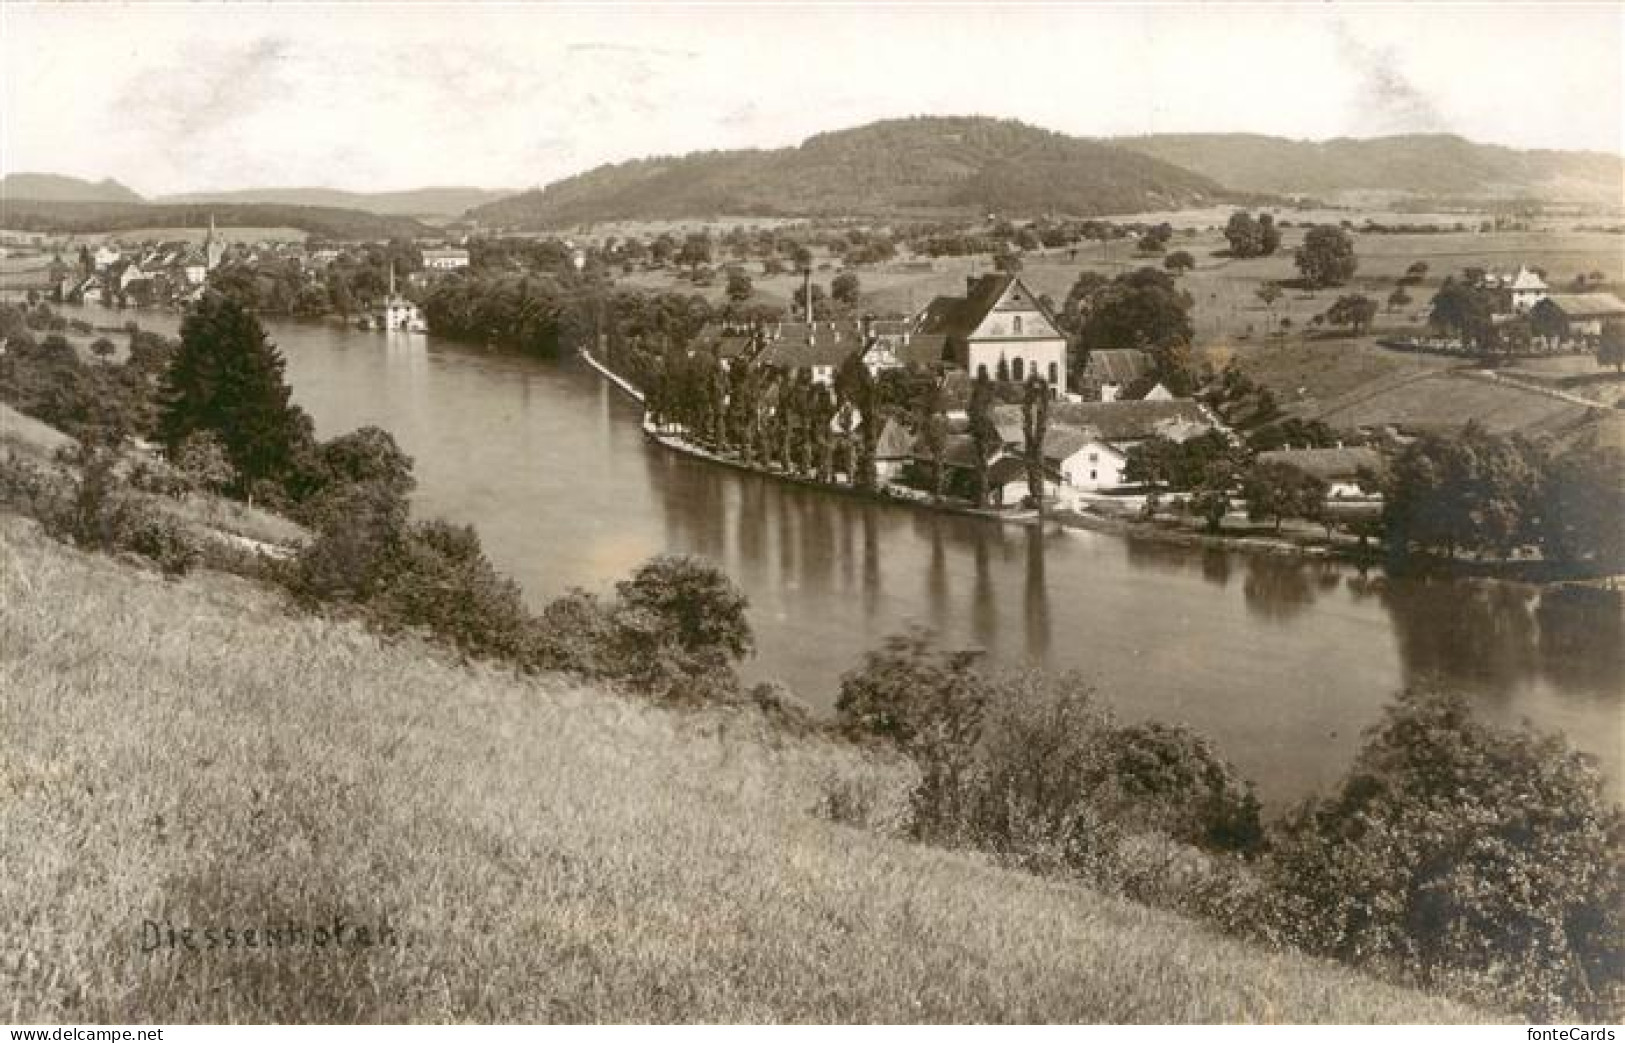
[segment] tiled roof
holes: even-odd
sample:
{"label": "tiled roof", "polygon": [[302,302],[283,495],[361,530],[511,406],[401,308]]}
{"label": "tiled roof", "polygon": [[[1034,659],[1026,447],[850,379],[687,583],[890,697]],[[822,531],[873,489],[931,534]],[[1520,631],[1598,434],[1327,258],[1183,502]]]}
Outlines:
{"label": "tiled roof", "polygon": [[1132,383],[1150,371],[1153,366],[1153,359],[1149,354],[1138,349],[1097,349],[1088,353],[1083,370],[1083,378],[1087,382],[1125,384]]}
{"label": "tiled roof", "polygon": [[[1094,430],[1100,440],[1112,443],[1138,441],[1160,434],[1178,439],[1200,430],[1210,429],[1213,425],[1193,400],[1178,399],[1167,401],[1132,401],[1065,403],[1052,403],[1049,412],[1050,423]],[[1002,405],[994,407],[996,421],[1013,420],[1020,423],[1020,406]]]}
{"label": "tiled roof", "polygon": [[1375,449],[1364,446],[1271,450],[1259,453],[1256,461],[1260,463],[1284,463],[1326,480],[1353,478],[1363,468],[1376,472],[1384,466],[1382,456]]}
{"label": "tiled roof", "polygon": [[765,333],[767,344],[758,357],[760,364],[789,370],[806,369],[818,366],[840,366],[853,352],[862,350],[865,345],[860,325],[853,323],[812,323],[797,322],[768,327]]}
{"label": "tiled roof", "polygon": [[1545,300],[1568,318],[1577,319],[1617,316],[1625,316],[1625,302],[1621,302],[1615,295],[1608,293],[1576,293],[1574,294],[1550,294]]}

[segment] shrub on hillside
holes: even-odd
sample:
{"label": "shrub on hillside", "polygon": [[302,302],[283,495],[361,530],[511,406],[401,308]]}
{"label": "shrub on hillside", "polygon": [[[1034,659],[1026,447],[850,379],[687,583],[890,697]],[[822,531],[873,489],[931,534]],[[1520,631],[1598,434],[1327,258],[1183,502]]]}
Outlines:
{"label": "shrub on hillside", "polygon": [[892,741],[915,761],[921,775],[912,799],[912,832],[918,838],[982,848],[1035,872],[1065,872],[1107,887],[1121,884],[1116,852],[1126,835],[1136,832],[1161,832],[1175,840],[1221,851],[1256,851],[1262,840],[1258,805],[1248,788],[1205,742],[1186,730],[1148,725],[1116,726],[1079,675],[1048,677],[1036,672],[995,675],[980,670],[976,653],[936,649],[927,633],[917,632],[891,638],[843,678],[837,710],[846,731]]}
{"label": "shrub on hillside", "polygon": [[109,553],[132,552],[157,564],[167,576],[181,576],[203,561],[203,548],[195,535],[177,518],[163,510],[151,495],[145,494],[120,477],[121,458],[115,449],[93,445],[68,447],[59,453],[54,471],[9,458],[0,467],[0,500],[39,520],[47,534],[85,548]]}
{"label": "shrub on hillside", "polygon": [[733,665],[755,647],[745,611],[748,601],[722,571],[700,558],[661,555],[643,564],[629,580],[618,583],[616,597],[607,601],[577,589],[546,606],[536,631],[537,665],[622,683],[633,689],[675,703],[733,702],[743,698]]}
{"label": "shrub on hillside", "polygon": [[1348,775],[1332,795],[1297,809],[1280,831],[1267,870],[1276,893],[1271,926],[1288,942],[1356,964],[1399,971],[1420,983],[1518,1009],[1537,1019],[1615,1019],[1625,1012],[1625,816],[1610,802],[1596,766],[1555,737],[1497,729],[1474,720],[1461,697],[1413,691],[1402,696],[1371,734]]}
{"label": "shrub on hillside", "polygon": [[385,564],[387,572],[369,602],[371,617],[387,630],[422,626],[469,654],[525,666],[534,659],[534,621],[525,607],[517,584],[498,573],[484,553],[475,529],[438,520],[413,524],[394,547]]}

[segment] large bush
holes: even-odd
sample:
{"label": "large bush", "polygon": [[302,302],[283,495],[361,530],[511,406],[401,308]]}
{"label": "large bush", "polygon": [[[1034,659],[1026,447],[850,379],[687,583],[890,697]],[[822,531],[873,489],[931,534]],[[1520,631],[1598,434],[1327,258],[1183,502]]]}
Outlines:
{"label": "large bush", "polygon": [[1590,1019],[1617,1019],[1625,1010],[1625,823],[1594,764],[1556,738],[1497,729],[1474,720],[1461,697],[1415,692],[1404,695],[1371,734],[1347,777],[1330,797],[1308,803],[1289,818],[1276,841],[1268,872],[1278,897],[1273,914],[1280,936],[1314,952],[1406,975],[1426,986],[1445,989],[1545,1020],[1577,1015]]}
{"label": "large bush", "polygon": [[664,555],[649,560],[628,579],[617,584],[617,597],[607,601],[577,590],[551,603],[543,612],[537,640],[539,665],[614,681],[672,703],[695,703],[740,700],[742,695],[734,664],[753,650],[754,642],[746,615],[747,599],[721,570],[700,558]]}
{"label": "large bush", "polygon": [[843,678],[837,710],[846,731],[892,741],[915,761],[921,775],[912,800],[912,833],[925,840],[979,847],[1032,870],[1070,873],[1110,887],[1121,883],[1119,845],[1131,833],[1155,833],[1217,851],[1254,851],[1262,842],[1258,805],[1246,784],[1202,740],[1184,729],[1152,725],[1117,726],[1077,674],[1048,677],[1039,673],[994,674],[981,669],[977,653],[936,649],[929,635],[919,631],[891,638]]}

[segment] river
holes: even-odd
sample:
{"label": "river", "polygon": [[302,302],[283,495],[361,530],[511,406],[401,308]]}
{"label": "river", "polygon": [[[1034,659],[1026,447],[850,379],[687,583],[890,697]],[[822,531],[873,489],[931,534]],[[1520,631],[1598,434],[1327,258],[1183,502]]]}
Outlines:
{"label": "river", "polygon": [[[1397,689],[1433,680],[1468,693],[1484,717],[1559,731],[1599,759],[1618,791],[1625,743],[1625,624],[1619,600],[1489,581],[1393,579],[1338,564],[1174,546],[1078,530],[1025,528],[799,487],[682,457],[643,440],[636,406],[579,361],[540,361],[421,336],[356,332],[331,324],[267,322],[287,361],[287,378],[324,438],[367,423],[387,428],[416,462],[416,512],[475,524],[495,565],[518,580],[534,607],[574,586],[603,592],[643,560],[662,551],[702,554],[718,562],[748,594],[759,651],[744,670],[750,679],[781,679],[816,709],[832,707],[840,675],[886,635],[916,623],[987,650],[1000,662],[1080,670],[1122,717],[1185,722],[1209,736],[1275,806],[1331,784],[1345,771],[1361,736]],[[174,332],[175,315],[66,309],[99,323],[135,318],[148,328]]]}

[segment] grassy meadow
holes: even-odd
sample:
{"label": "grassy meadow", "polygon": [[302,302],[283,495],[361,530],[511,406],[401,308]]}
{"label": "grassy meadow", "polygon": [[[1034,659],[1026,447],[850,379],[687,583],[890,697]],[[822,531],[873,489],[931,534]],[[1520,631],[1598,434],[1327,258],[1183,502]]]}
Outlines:
{"label": "grassy meadow", "polygon": [[[890,837],[883,826],[910,784],[902,763],[815,736],[790,736],[746,712],[671,712],[555,678],[529,679],[456,661],[412,640],[389,645],[350,623],[292,614],[278,597],[245,581],[204,572],[177,583],[114,559],[86,555],[46,539],[31,522],[0,515],[0,923],[0,1018],[12,1022],[699,1021],[1417,1022],[1479,1020],[1477,1011],[1375,982],[1328,963],[1253,949],[1168,914]],[[200,929],[330,923],[337,916],[354,926],[387,924],[400,944],[318,950],[143,951],[143,922]],[[840,827],[813,813],[833,779],[872,794],[878,829]]]}
{"label": "grassy meadow", "polygon": [[[1587,407],[1519,389],[1451,376],[1463,359],[1398,353],[1378,346],[1379,336],[1415,333],[1425,325],[1429,301],[1444,278],[1470,266],[1513,272],[1521,265],[1544,268],[1554,289],[1567,290],[1576,275],[1601,272],[1614,293],[1625,283],[1625,235],[1581,231],[1556,223],[1538,230],[1423,234],[1354,234],[1359,268],[1349,286],[1311,291],[1289,287],[1268,307],[1255,294],[1264,283],[1296,280],[1293,252],[1302,240],[1303,225],[1316,219],[1476,225],[1479,216],[1361,212],[1287,213],[1282,246],[1274,256],[1239,260],[1217,255],[1226,247],[1221,230],[1232,208],[1136,215],[1136,220],[1167,221],[1177,229],[1168,249],[1190,251],[1197,266],[1179,279],[1191,297],[1195,347],[1217,361],[1233,359],[1256,380],[1271,389],[1288,412],[1344,428],[1390,424],[1405,427],[1454,428],[1475,417],[1498,431],[1564,432],[1583,420]],[[912,261],[855,269],[862,283],[864,307],[879,313],[911,313],[939,294],[963,294],[966,276],[993,271],[989,256],[929,259],[929,271]],[[1130,239],[1024,254],[1023,276],[1034,291],[1063,302],[1081,271],[1113,276],[1144,266],[1161,267],[1163,256],[1140,254]],[[1371,333],[1361,337],[1309,333],[1310,321],[1346,293],[1363,293],[1382,305]],[[1565,376],[1596,376],[1599,384],[1583,392],[1606,407],[1623,393],[1591,359],[1535,362],[1537,371],[1557,366]],[[755,261],[746,264],[758,301],[785,308],[802,280],[795,272],[765,277]],[[725,281],[699,289],[665,271],[641,271],[623,279],[631,287],[701,293],[720,303]],[[1390,310],[1386,299],[1408,267],[1419,260],[1429,265],[1424,281],[1407,289],[1412,303]],[[839,259],[819,253],[814,256],[815,280],[826,285],[840,269]]]}

